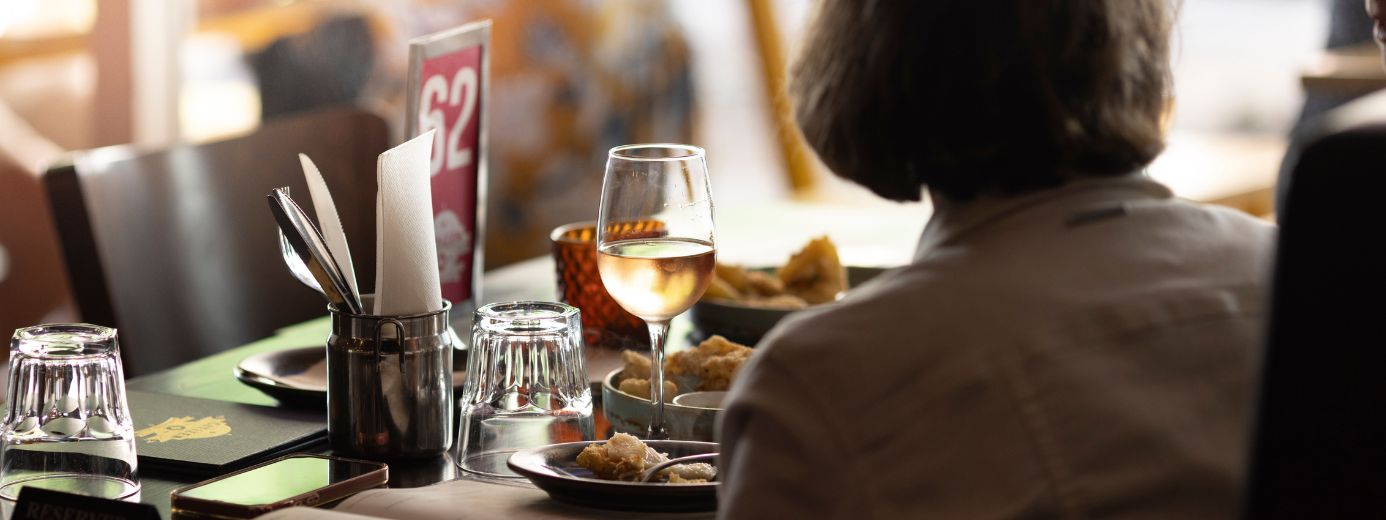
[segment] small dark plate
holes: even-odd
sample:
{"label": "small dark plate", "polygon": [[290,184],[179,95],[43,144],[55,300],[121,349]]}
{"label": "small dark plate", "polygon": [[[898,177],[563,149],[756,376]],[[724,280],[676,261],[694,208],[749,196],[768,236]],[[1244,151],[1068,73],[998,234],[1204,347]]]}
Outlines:
{"label": "small dark plate", "polygon": [[[326,346],[310,346],[258,354],[245,358],[234,369],[235,377],[243,383],[256,388],[286,405],[297,407],[325,408],[327,392]],[[460,388],[466,371],[454,371],[453,376],[453,388]],[[454,350],[454,356],[465,355],[466,350]]]}
{"label": "small dark plate", "polygon": [[[691,309],[690,317],[695,329],[693,335],[696,340],[701,341],[712,335],[721,335],[731,341],[747,345],[752,347],[783,318],[796,310],[778,309],[750,306],[727,300],[715,299],[705,299],[695,303]],[[857,287],[888,269],[879,267],[847,266],[848,287]],[[762,271],[773,271],[775,268],[757,268]]]}
{"label": "small dark plate", "polygon": [[[581,506],[606,509],[677,512],[706,511],[716,510],[718,483],[694,484],[634,483],[598,479],[589,471],[576,463],[577,456],[591,441],[551,445],[520,451],[511,456],[507,464],[510,469],[524,476],[555,500]],[[642,442],[671,458],[716,452],[718,444],[709,442],[663,440]]]}

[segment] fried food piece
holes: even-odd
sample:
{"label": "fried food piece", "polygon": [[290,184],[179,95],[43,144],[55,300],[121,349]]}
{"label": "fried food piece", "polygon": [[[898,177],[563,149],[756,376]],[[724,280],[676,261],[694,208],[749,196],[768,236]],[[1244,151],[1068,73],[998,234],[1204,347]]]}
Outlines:
{"label": "fried food piece", "polygon": [[706,483],[716,476],[717,472],[715,467],[707,463],[687,463],[683,464],[676,464],[660,472],[660,475],[665,477],[668,484],[691,484]]}
{"label": "fried food piece", "polygon": [[741,302],[745,302],[774,297],[783,296],[785,289],[784,284],[775,274],[757,270],[748,270],[740,266],[723,264],[716,264],[714,276],[707,290],[704,294],[703,298],[721,298]]}
{"label": "fried food piece", "polygon": [[745,293],[747,288],[746,275],[748,271],[741,266],[728,264],[716,263],[714,273],[715,279],[719,279],[739,293]]}
{"label": "fried food piece", "polygon": [[785,285],[781,280],[772,275],[762,271],[747,271],[745,279],[746,285],[746,290],[742,292],[761,297],[771,297],[780,295],[785,292]]}
{"label": "fried food piece", "polygon": [[[664,368],[665,378],[665,399],[668,403],[681,389],[687,390],[691,388],[701,391],[727,390],[736,372],[755,350],[732,342],[721,336],[715,335],[693,348],[672,353],[667,357]],[[628,350],[622,353],[626,365],[618,385],[620,391],[647,400],[651,399],[650,379],[652,362],[648,356]]]}
{"label": "fried food piece", "polygon": [[[667,454],[661,453],[646,445],[634,436],[623,433],[617,433],[604,444],[589,444],[578,454],[576,461],[579,465],[592,471],[598,478],[623,481],[636,481],[647,469],[669,460]],[[717,469],[708,463],[676,464],[661,471],[660,476],[664,477],[669,484],[689,484],[706,483],[717,475]]]}
{"label": "fried food piece", "polygon": [[809,304],[800,297],[788,294],[783,294],[769,297],[741,300],[740,303],[749,307],[772,309],[797,310],[806,308]]}
{"label": "fried food piece", "polygon": [[623,350],[622,357],[625,364],[622,374],[622,378],[627,379],[643,379],[647,380],[651,378],[652,368],[652,362],[650,358],[630,350]]}
{"label": "fried food piece", "polygon": [[739,300],[743,297],[739,291],[724,279],[714,276],[708,288],[702,298],[719,298],[731,300]]}
{"label": "fried food piece", "polygon": [[690,373],[698,378],[697,391],[710,391],[727,390],[735,374],[755,350],[730,341],[720,335],[715,335],[692,349],[676,352],[670,355],[665,367],[667,375],[674,376]]}
{"label": "fried food piece", "polygon": [[585,447],[575,460],[579,465],[590,470],[600,478],[610,480],[635,481],[645,469],[668,460],[667,455],[658,452],[647,446],[636,437],[623,433],[617,433],[604,444],[591,444]]}
{"label": "fried food piece", "polygon": [[784,284],[786,292],[801,298],[811,305],[834,301],[838,295],[847,289],[846,271],[840,261],[836,247],[827,236],[810,241],[801,251],[792,256],[779,273],[779,278]]}
{"label": "fried food piece", "polygon": [[[652,383],[647,379],[629,379],[624,379],[619,382],[618,390],[625,393],[644,399],[648,401],[652,400]],[[672,401],[674,397],[678,395],[678,387],[674,382],[667,379],[664,382],[664,401],[667,403]]]}

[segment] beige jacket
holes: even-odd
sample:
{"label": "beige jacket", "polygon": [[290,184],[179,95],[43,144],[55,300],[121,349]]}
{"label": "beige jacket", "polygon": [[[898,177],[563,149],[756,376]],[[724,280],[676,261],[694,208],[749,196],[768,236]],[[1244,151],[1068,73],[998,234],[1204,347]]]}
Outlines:
{"label": "beige jacket", "polygon": [[1258,351],[1275,232],[1273,227],[1237,212],[1173,199],[1166,188],[1141,176],[1081,181],[1040,193],[938,208],[924,232],[913,263],[852,291],[843,301],[788,318],[760,343],[757,354],[736,378],[720,430],[724,482],[720,515],[727,518],[952,518],[975,519],[1102,518],[1234,518],[1247,438],[1254,353]]}

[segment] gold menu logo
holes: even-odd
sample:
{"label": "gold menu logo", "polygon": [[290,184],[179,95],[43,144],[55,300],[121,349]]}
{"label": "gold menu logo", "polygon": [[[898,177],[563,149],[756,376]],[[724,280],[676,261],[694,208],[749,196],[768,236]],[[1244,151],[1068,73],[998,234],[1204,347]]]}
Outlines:
{"label": "gold menu logo", "polygon": [[159,424],[140,429],[135,432],[138,437],[145,438],[147,443],[210,438],[223,436],[231,433],[231,428],[227,423],[224,416],[208,417],[194,420],[191,416],[170,418]]}

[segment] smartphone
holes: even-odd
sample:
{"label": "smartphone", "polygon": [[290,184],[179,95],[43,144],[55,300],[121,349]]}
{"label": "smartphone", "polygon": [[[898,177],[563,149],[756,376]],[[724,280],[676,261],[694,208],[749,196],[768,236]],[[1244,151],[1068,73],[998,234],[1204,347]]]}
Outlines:
{"label": "smartphone", "polygon": [[388,481],[388,467],[382,463],[320,455],[295,454],[283,457],[205,481],[178,488],[171,492],[171,508],[176,516],[231,519],[250,518],[278,509],[294,506],[311,506],[326,505],[361,491],[383,485]]}

